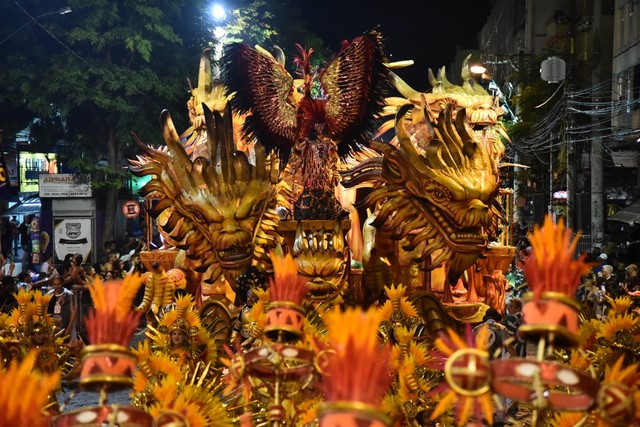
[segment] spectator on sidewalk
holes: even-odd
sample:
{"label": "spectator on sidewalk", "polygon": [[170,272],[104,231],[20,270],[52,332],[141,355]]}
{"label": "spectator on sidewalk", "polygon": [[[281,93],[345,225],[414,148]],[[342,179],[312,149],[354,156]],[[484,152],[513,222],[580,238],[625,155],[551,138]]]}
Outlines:
{"label": "spectator on sidewalk", "polygon": [[26,270],[31,263],[32,244],[31,243],[31,223],[35,217],[32,215],[27,215],[23,223],[19,227],[20,239],[20,243],[23,250],[22,265],[23,270]]}
{"label": "spectator on sidewalk", "polygon": [[638,275],[638,266],[635,264],[631,264],[626,267],[625,287],[628,293],[640,293],[640,278]]}
{"label": "spectator on sidewalk", "polygon": [[53,254],[49,251],[48,251],[44,253],[43,257],[43,261],[41,265],[40,264],[39,272],[42,273],[50,274],[51,272],[50,270],[54,263]]}
{"label": "spectator on sidewalk", "polygon": [[636,308],[640,305],[640,276],[638,276],[638,266],[635,264],[629,264],[626,268],[626,276],[622,286],[625,291],[627,295],[631,297],[633,301],[633,307]]}
{"label": "spectator on sidewalk", "polygon": [[505,343],[505,348],[511,357],[526,357],[526,341],[519,338],[517,334],[523,318],[522,311],[522,306],[523,304],[521,299],[516,297],[511,299],[507,307],[507,314],[503,322],[503,324],[506,328],[509,334],[510,342]]}
{"label": "spectator on sidewalk", "polygon": [[13,233],[13,252],[14,256],[17,256],[20,245],[20,235],[18,227],[19,224],[15,215],[11,217],[10,222],[9,220]]}
{"label": "spectator on sidewalk", "polygon": [[5,276],[9,276],[13,277],[15,268],[15,263],[12,258],[8,259],[4,258],[0,253],[0,279],[4,277]]}
{"label": "spectator on sidewalk", "polygon": [[53,278],[51,282],[53,288],[47,293],[53,295],[48,306],[48,313],[53,316],[55,324],[59,329],[64,331],[64,335],[75,339],[75,332],[74,328],[76,320],[77,310],[77,306],[74,293],[65,288],[61,278],[58,276]]}
{"label": "spectator on sidewalk", "polygon": [[29,272],[23,270],[23,271],[18,274],[17,279],[17,285],[18,289],[22,289],[29,290],[31,287],[32,278]]}

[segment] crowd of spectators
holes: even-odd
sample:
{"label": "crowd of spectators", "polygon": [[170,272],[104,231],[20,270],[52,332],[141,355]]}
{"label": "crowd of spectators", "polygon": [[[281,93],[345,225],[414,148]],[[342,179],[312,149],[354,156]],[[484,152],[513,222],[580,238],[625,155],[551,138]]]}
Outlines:
{"label": "crowd of spectators", "polygon": [[[575,297],[582,303],[583,307],[597,317],[602,318],[606,315],[609,301],[625,295],[631,297],[635,306],[640,307],[640,278],[638,270],[637,260],[629,259],[619,245],[611,244],[605,247],[595,246],[588,252],[581,254],[592,267],[591,272],[583,276]],[[532,253],[532,249],[526,234],[530,231],[526,226],[520,226],[516,229],[516,259],[506,274],[509,284],[507,300],[514,296],[522,296],[528,289],[522,269],[524,262]]]}
{"label": "crowd of spectators", "polygon": [[98,276],[104,281],[122,278],[129,273],[144,272],[144,267],[140,260],[140,251],[144,249],[140,238],[127,236],[119,241],[106,242],[96,264],[88,263],[81,254],[69,254],[59,261],[50,251],[42,255],[40,264],[34,264],[27,262],[20,263],[20,268],[16,268],[19,252],[26,250],[22,248],[7,254],[0,254],[0,312],[9,314],[17,305],[15,295],[20,289],[37,290],[53,295],[48,309],[71,340],[78,339],[88,342],[84,328],[83,318],[88,312],[92,304],[88,286]]}

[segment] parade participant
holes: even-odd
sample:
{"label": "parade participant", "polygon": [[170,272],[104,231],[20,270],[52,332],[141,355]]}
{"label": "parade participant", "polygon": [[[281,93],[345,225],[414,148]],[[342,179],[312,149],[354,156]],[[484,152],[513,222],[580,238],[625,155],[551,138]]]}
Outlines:
{"label": "parade participant", "polygon": [[150,326],[147,334],[153,342],[152,347],[153,351],[168,355],[174,361],[181,365],[193,367],[200,361],[205,363],[215,360],[216,355],[215,342],[211,340],[209,334],[201,324],[198,314],[195,310],[192,295],[186,294],[176,298],[175,304],[160,317],[157,329]]}
{"label": "parade participant", "polygon": [[52,296],[48,304],[47,312],[53,317],[55,324],[59,330],[62,330],[65,336],[70,336],[74,333],[74,329],[77,312],[77,307],[74,293],[64,287],[62,280],[58,275],[51,280],[52,289],[47,294]]}
{"label": "parade participant", "polygon": [[33,369],[45,373],[51,373],[62,370],[63,377],[69,373],[72,364],[66,364],[74,355],[76,347],[64,344],[64,338],[58,334],[59,328],[56,324],[56,319],[49,309],[54,297],[53,293],[45,294],[38,291],[19,290],[15,295],[17,306],[11,313],[6,321],[4,341],[16,350],[11,352],[11,359],[20,360],[33,350],[38,356]]}

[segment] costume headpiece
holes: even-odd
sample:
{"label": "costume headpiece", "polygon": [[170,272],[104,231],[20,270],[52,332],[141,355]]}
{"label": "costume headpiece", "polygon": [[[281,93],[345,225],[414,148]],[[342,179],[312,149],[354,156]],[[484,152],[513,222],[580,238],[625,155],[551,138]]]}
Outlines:
{"label": "costume headpiece", "polygon": [[391,286],[385,286],[385,292],[388,299],[381,308],[381,312],[382,320],[380,324],[380,332],[386,341],[392,340],[395,328],[404,327],[414,331],[418,336],[422,333],[425,326],[424,321],[418,313],[416,308],[406,295],[406,286],[402,285],[396,286],[392,284]]}
{"label": "costume headpiece", "polygon": [[591,267],[585,260],[586,254],[575,260],[573,258],[581,233],[578,233],[572,240],[572,231],[566,227],[562,218],[556,225],[551,217],[547,216],[542,227],[536,226],[530,237],[534,254],[525,261],[524,270],[525,277],[532,291],[531,295],[526,295],[523,307],[524,322],[519,333],[530,338],[537,336],[550,334],[558,344],[573,343],[577,342],[578,324],[578,314],[581,308],[580,304],[573,298],[582,276],[590,271]]}
{"label": "costume headpiece", "polygon": [[52,295],[46,295],[39,292],[21,289],[15,296],[19,306],[13,311],[7,320],[7,326],[10,331],[15,334],[21,334],[28,337],[30,335],[37,332],[52,332],[54,323],[53,318],[47,312],[47,307],[51,299]]}
{"label": "costume headpiece", "polygon": [[166,312],[159,323],[158,330],[161,334],[169,334],[176,330],[181,330],[190,336],[194,336],[198,334],[201,325],[200,320],[196,313],[192,309],[193,301],[191,295],[187,294],[176,299],[175,304],[175,308]]}
{"label": "costume headpiece", "polygon": [[84,348],[82,359],[82,367],[80,375],[80,386],[86,389],[94,388],[99,389],[115,389],[132,385],[136,359],[128,347],[132,336],[138,326],[141,313],[130,310],[138,289],[142,282],[139,274],[125,276],[124,280],[112,280],[106,285],[97,277],[88,287],[95,309],[89,313],[85,322],[88,336],[92,344]]}
{"label": "costume headpiece", "polygon": [[380,346],[376,334],[381,318],[380,310],[371,309],[365,312],[360,308],[349,308],[343,312],[337,306],[325,316],[329,332],[328,336],[330,348],[335,352],[326,363],[323,387],[327,402],[322,403],[318,410],[321,425],[357,425],[390,426],[392,421],[376,409],[380,404],[391,382],[389,374],[390,366],[390,349],[386,346]]}

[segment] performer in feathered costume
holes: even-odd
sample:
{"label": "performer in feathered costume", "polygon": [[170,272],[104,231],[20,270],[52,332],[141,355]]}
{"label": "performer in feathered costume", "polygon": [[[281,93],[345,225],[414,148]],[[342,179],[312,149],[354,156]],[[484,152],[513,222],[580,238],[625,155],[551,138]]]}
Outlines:
{"label": "performer in feathered costume", "polygon": [[337,219],[344,213],[334,194],[339,178],[337,163],[339,158],[359,149],[366,140],[368,132],[372,130],[376,114],[382,111],[388,77],[381,35],[373,30],[349,42],[345,41],[339,53],[322,71],[316,73],[311,64],[312,49],[306,50],[297,44],[301,56],[294,60],[302,80],[296,80],[285,70],[283,55],[277,59],[263,49],[255,50],[244,44],[233,44],[228,46],[223,57],[223,79],[229,94],[233,94],[232,106],[241,113],[250,112],[242,129],[248,139],[254,137],[269,151],[278,151],[284,165],[288,163],[293,184],[294,220],[319,219]]}
{"label": "performer in feathered costume", "polygon": [[202,325],[195,309],[192,296],[187,294],[176,299],[174,308],[167,311],[160,319],[157,329],[149,326],[146,334],[153,342],[153,351],[168,354],[172,360],[177,361],[180,365],[193,367],[199,361],[206,363],[215,362],[216,356],[215,342],[211,340],[208,332]]}

